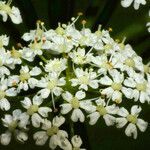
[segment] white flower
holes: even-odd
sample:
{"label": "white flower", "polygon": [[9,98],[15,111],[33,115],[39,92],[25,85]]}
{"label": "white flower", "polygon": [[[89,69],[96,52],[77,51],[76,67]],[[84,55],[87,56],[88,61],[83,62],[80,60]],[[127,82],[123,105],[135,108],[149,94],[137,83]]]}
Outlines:
{"label": "white flower", "polygon": [[92,69],[90,70],[86,69],[85,72],[83,69],[77,68],[76,67],[75,72],[76,78],[74,78],[70,80],[72,83],[72,85],[73,87],[79,85],[79,89],[83,89],[87,91],[88,90],[88,86],[89,86],[94,89],[97,89],[99,85],[98,84],[97,75],[95,71],[94,73]]}
{"label": "white flower", "polygon": [[62,114],[66,114],[70,112],[72,109],[71,119],[72,121],[77,122],[79,120],[80,122],[84,122],[85,118],[84,113],[80,110],[82,109],[86,111],[87,112],[91,112],[93,111],[93,107],[91,101],[87,100],[83,100],[83,102],[82,99],[84,99],[86,96],[85,92],[81,91],[76,92],[75,96],[71,94],[71,93],[67,91],[68,92],[63,93],[62,96],[65,101],[69,103],[65,103],[60,105],[61,107],[61,112]]}
{"label": "white flower", "polygon": [[61,145],[61,139],[67,138],[68,136],[67,132],[63,130],[60,130],[59,127],[65,122],[65,118],[61,116],[60,117],[56,116],[55,119],[54,117],[51,123],[49,120],[45,119],[43,123],[42,130],[43,128],[43,131],[39,131],[34,134],[33,137],[36,143],[36,145],[44,145],[48,139],[49,138],[50,138],[49,142],[49,146],[51,149],[55,149],[56,147]]}
{"label": "white flower", "polygon": [[94,125],[98,120],[101,116],[102,116],[105,121],[106,125],[109,126],[114,125],[116,118],[112,115],[115,115],[117,113],[118,109],[115,104],[111,105],[106,105],[105,101],[104,100],[99,98],[99,99],[94,102],[96,102],[95,111],[93,112],[89,115],[87,116],[91,119],[90,120],[89,124],[91,125]]}
{"label": "white flower", "polygon": [[87,53],[86,55],[85,50],[84,48],[78,48],[76,52],[74,49],[74,51],[69,53],[69,55],[72,60],[75,64],[80,64],[78,65],[82,64],[80,65],[85,64],[86,64],[90,62],[91,60],[90,59],[92,55],[91,53]]}
{"label": "white flower", "polygon": [[146,0],[121,0],[121,5],[126,8],[127,7],[129,7],[133,2],[134,4],[134,9],[137,9],[135,10],[139,9],[140,4],[143,5],[145,5],[146,4]]}
{"label": "white flower", "polygon": [[0,49],[4,46],[8,46],[9,41],[9,37],[8,37],[5,35],[1,35],[0,38]]}
{"label": "white flower", "polygon": [[17,92],[15,88],[8,88],[8,80],[3,78],[1,78],[0,83],[0,108],[3,110],[9,110],[10,108],[10,104],[7,98],[5,97],[10,97],[18,95],[17,94]]}
{"label": "white flower", "polygon": [[27,97],[25,97],[23,101],[21,101],[22,106],[26,109],[27,109],[26,116],[28,119],[30,115],[31,117],[32,125],[35,127],[40,127],[40,124],[42,121],[41,115],[43,117],[48,117],[48,113],[52,111],[51,108],[47,107],[41,107],[39,106],[43,103],[43,99],[40,97],[36,95],[35,95],[32,100],[32,101]]}
{"label": "white flower", "polygon": [[43,76],[39,82],[38,81],[37,87],[39,87],[44,88],[37,93],[40,94],[41,94],[42,98],[47,98],[51,92],[52,96],[53,94],[57,96],[58,96],[62,93],[63,89],[60,87],[63,86],[66,84],[65,78],[64,80],[64,77],[59,78],[58,74],[54,72],[50,73],[44,78]]}
{"label": "white flower", "polygon": [[13,23],[18,24],[19,24],[23,21],[22,20],[19,9],[13,6],[11,9],[10,5],[12,1],[10,0],[8,0],[7,4],[5,1],[0,1],[0,15],[2,15],[4,23],[5,21],[6,23],[8,16],[9,15]]}
{"label": "white flower", "polygon": [[150,89],[148,88],[149,84],[150,83],[145,80],[143,75],[142,74],[134,73],[133,77],[130,77],[126,79],[125,78],[124,85],[131,88],[130,89],[131,92],[128,98],[134,98],[135,102],[136,101],[140,100],[141,103],[144,103],[146,101],[150,102],[150,96],[149,98],[150,93]]}
{"label": "white flower", "polygon": [[67,68],[66,64],[67,66],[67,59],[63,58],[60,59],[54,58],[54,60],[49,60],[45,66],[45,68],[44,68],[46,72],[53,72],[53,71],[57,73],[60,73],[66,69]]}
{"label": "white flower", "polygon": [[9,85],[12,85],[10,86],[14,85],[14,81],[17,86],[18,86],[17,89],[19,93],[21,89],[25,90],[26,92],[29,88],[34,88],[35,86],[38,82],[38,80],[32,77],[38,76],[41,72],[41,69],[37,67],[33,67],[30,71],[28,67],[29,66],[22,66],[20,71],[20,75],[19,76],[17,75],[11,76],[9,79]]}
{"label": "white flower", "polygon": [[100,84],[107,86],[108,86],[110,87],[105,87],[107,88],[101,90],[101,94],[105,95],[109,98],[112,98],[112,100],[118,102],[116,103],[120,103],[122,100],[122,91],[124,91],[124,88],[122,84],[124,80],[124,74],[119,72],[116,70],[110,70],[109,73],[112,78],[112,79],[107,75],[106,75],[99,80]]}
{"label": "white flower", "polygon": [[123,127],[129,122],[128,126],[126,127],[125,134],[128,136],[132,136],[133,134],[133,138],[136,139],[137,137],[137,130],[136,125],[142,133],[143,132],[146,130],[146,129],[148,125],[148,123],[143,120],[139,118],[138,119],[139,113],[140,113],[142,109],[136,105],[135,105],[133,106],[132,106],[131,110],[131,114],[129,114],[129,112],[123,107],[119,109],[118,114],[118,115],[122,117],[118,118],[116,118],[117,128],[121,128]]}
{"label": "white flower", "polygon": [[5,133],[1,134],[0,139],[1,144],[6,145],[8,145],[10,143],[12,135],[14,135],[17,140],[23,143],[28,139],[28,135],[24,132],[26,127],[25,125],[25,127],[21,126],[21,123],[23,118],[21,118],[21,110],[17,109],[13,111],[12,115],[6,114],[4,119],[3,117],[2,119],[3,125],[7,128],[8,128]]}
{"label": "white flower", "polygon": [[50,49],[56,53],[57,54],[62,53],[66,53],[70,52],[73,47],[73,43],[69,40],[60,35],[58,35],[54,36],[51,40],[52,40],[52,43],[50,45]]}
{"label": "white flower", "polygon": [[8,67],[9,65],[9,68],[14,69],[15,69],[15,65],[17,64],[21,64],[22,62],[21,58],[22,56],[22,50],[16,50],[13,46],[11,51],[8,51],[8,53],[10,57],[10,58],[6,60],[7,64]]}
{"label": "white flower", "polygon": [[82,144],[82,140],[81,140],[80,136],[76,135],[74,135],[71,140],[71,144],[67,138],[66,137],[63,141],[62,139],[61,142],[60,148],[64,150],[86,150],[82,148],[80,148]]}
{"label": "white flower", "polygon": [[106,75],[107,71],[111,70],[112,68],[113,70],[113,64],[110,62],[109,61],[106,54],[98,56],[94,57],[91,57],[92,65],[98,68],[99,68],[98,71],[98,73]]}
{"label": "white flower", "polygon": [[41,41],[43,40],[39,41],[34,40],[34,42],[30,43],[29,46],[30,49],[27,49],[33,53],[35,54],[33,55],[42,55],[43,53],[44,52],[41,50],[45,49],[50,49],[50,41]]}

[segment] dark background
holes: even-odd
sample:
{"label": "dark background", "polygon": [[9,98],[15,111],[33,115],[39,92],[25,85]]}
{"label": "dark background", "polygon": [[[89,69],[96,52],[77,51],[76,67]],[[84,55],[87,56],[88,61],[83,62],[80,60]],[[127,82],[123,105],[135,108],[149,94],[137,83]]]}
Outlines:
{"label": "dark background", "polygon": [[[150,59],[149,51],[150,49],[150,37],[146,27],[146,22],[150,21],[148,17],[148,12],[150,4],[150,0],[146,6],[141,6],[139,10],[134,10],[133,5],[128,8],[123,8],[120,4],[120,0],[13,0],[13,5],[17,6],[20,10],[23,18],[23,24],[17,25],[12,24],[11,21],[5,22],[7,23],[0,22],[0,33],[2,34],[7,33],[10,37],[11,41],[10,45],[15,45],[20,42],[23,43],[20,37],[21,37],[23,33],[28,31],[31,29],[35,29],[36,25],[36,21],[39,19],[45,22],[46,29],[57,27],[58,22],[65,23],[69,21],[72,16],[76,17],[78,12],[83,12],[82,19],[88,20],[86,26],[92,28],[93,31],[97,29],[98,24],[102,24],[103,28],[107,29],[110,27],[114,30],[111,34],[114,39],[119,39],[121,40],[127,36],[126,43],[130,43],[138,54],[142,57],[144,62],[147,63]],[[136,140],[126,137],[124,133],[124,129],[119,130],[114,127],[107,127],[104,125],[102,119],[94,126],[89,126],[88,124],[82,125],[75,125],[77,129],[81,129],[79,131],[82,136],[86,146],[88,150],[150,150],[150,127],[148,127],[147,132],[143,133],[138,132],[138,139]],[[48,144],[42,147],[38,147],[34,145],[34,141],[30,140],[24,145],[19,144],[14,141],[12,141],[10,145],[6,147],[4,146],[0,146],[0,150],[48,150]],[[150,106],[146,105],[143,106],[143,110],[142,118],[150,122]],[[75,24],[81,29],[81,19]],[[1,128],[1,131],[4,132],[4,129]],[[29,139],[32,138],[32,133],[30,136]]]}

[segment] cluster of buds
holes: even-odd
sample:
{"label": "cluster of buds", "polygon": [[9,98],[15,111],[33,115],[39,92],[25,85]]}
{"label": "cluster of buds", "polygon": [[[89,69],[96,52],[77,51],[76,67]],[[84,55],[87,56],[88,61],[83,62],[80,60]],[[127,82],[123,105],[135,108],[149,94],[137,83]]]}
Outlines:
{"label": "cluster of buds", "polygon": [[[71,18],[71,22],[64,24],[59,23],[57,28],[48,30],[45,27],[43,22],[37,20],[37,28],[27,33],[23,34],[22,39],[26,41],[29,45],[21,45],[18,50],[14,47],[10,50],[6,49],[9,43],[9,38],[5,35],[0,36],[0,110],[3,115],[1,119],[0,125],[7,129],[5,132],[0,133],[0,143],[4,145],[8,145],[13,137],[23,143],[27,141],[30,130],[35,131],[33,137],[36,145],[44,145],[48,140],[50,149],[55,149],[58,147],[65,150],[85,150],[82,148],[82,141],[80,135],[76,135],[73,124],[78,122],[79,123],[89,122],[89,125],[95,125],[101,117],[107,126],[115,126],[118,128],[125,128],[125,134],[136,139],[138,130],[144,132],[148,126],[147,122],[140,118],[143,103],[150,104],[150,64],[144,65],[140,56],[139,57],[129,44],[125,44],[125,39],[120,42],[114,40],[110,35],[110,31],[102,29],[100,25],[97,31],[93,32],[86,26],[86,21],[82,21],[83,26],[80,30],[76,29],[75,24],[81,14],[80,12],[77,18]],[[63,130],[65,125],[69,125],[69,129]],[[127,108],[128,104],[132,104],[131,108]],[[0,5],[0,10],[5,7]],[[0,2],[5,6],[5,3]]]}

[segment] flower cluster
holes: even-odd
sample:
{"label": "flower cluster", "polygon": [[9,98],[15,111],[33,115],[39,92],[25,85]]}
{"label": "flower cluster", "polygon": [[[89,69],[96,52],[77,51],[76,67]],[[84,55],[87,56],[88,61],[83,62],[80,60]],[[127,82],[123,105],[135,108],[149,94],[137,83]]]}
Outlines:
{"label": "flower cluster", "polygon": [[[119,42],[112,39],[108,30],[101,29],[100,25],[98,30],[93,32],[85,26],[85,21],[82,22],[83,26],[81,30],[76,29],[75,24],[81,14],[76,18],[72,18],[68,24],[58,24],[58,28],[47,30],[42,22],[37,20],[37,28],[23,35],[22,39],[26,41],[29,45],[22,45],[18,48],[13,47],[8,51],[9,38],[5,35],[0,36],[0,106],[3,116],[0,123],[6,128],[6,132],[0,135],[0,143],[7,146],[10,142],[12,137],[23,143],[28,140],[28,134],[30,134],[30,130],[34,131],[33,139],[36,145],[44,145],[48,140],[50,149],[60,148],[66,150],[74,150],[78,149],[83,150],[82,145],[82,141],[79,135],[74,131],[73,125],[76,121],[83,123],[88,120],[90,126],[96,124],[100,118],[103,118],[107,126],[115,126],[118,128],[125,128],[125,134],[136,139],[137,135],[138,129],[142,132],[146,130],[148,123],[140,118],[143,103],[150,103],[150,64],[144,65],[140,56],[138,56],[129,44],[124,44],[125,41]],[[2,16],[8,14],[14,23],[18,23],[12,16],[14,10],[10,8],[9,3],[1,2],[0,9]],[[130,108],[123,104],[133,104]],[[63,130],[65,125],[70,126],[68,129]],[[21,17],[17,15],[17,20]]]}

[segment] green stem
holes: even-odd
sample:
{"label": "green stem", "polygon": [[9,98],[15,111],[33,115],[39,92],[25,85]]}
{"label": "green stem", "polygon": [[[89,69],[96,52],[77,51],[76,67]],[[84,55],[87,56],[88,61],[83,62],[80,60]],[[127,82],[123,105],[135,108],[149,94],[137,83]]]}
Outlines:
{"label": "green stem", "polygon": [[40,55],[39,54],[39,58],[44,62],[47,63],[47,60],[44,56]]}

